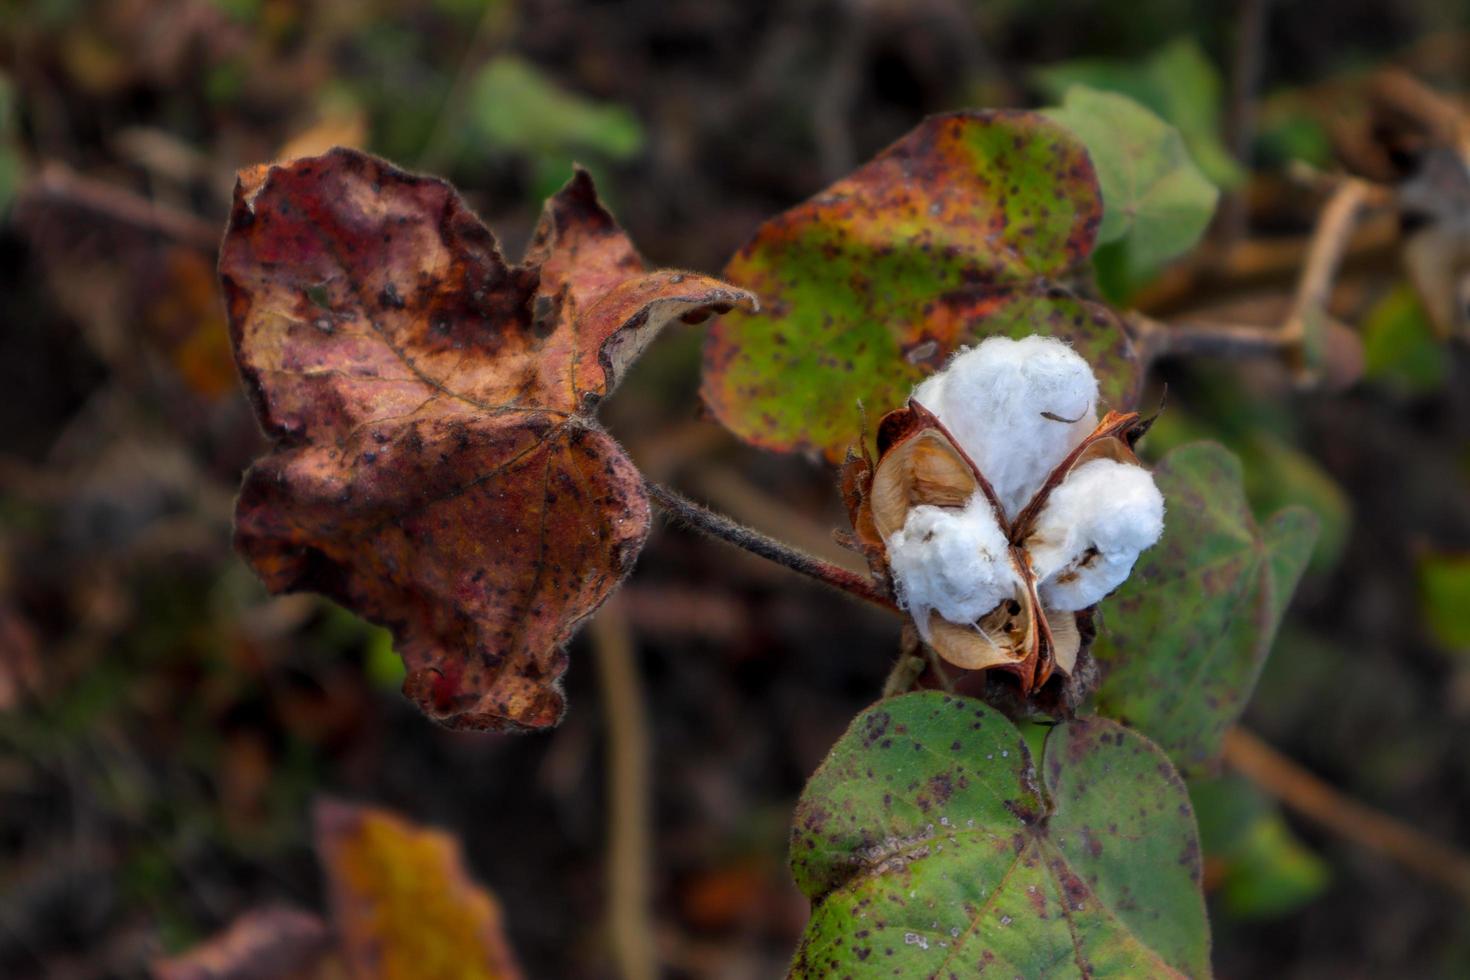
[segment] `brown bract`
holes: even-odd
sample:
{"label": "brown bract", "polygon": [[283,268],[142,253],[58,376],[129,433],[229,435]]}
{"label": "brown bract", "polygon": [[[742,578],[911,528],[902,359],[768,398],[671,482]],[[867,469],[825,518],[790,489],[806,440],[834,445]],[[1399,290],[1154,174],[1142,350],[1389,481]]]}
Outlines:
{"label": "brown bract", "polygon": [[648,271],[581,171],[549,201],[522,263],[507,263],[492,235],[444,181],[412,175],[360,152],[338,149],[320,157],[241,172],[219,264],[237,362],[273,451],[248,471],[237,506],[236,544],[273,592],[317,590],[391,630],[409,671],[403,690],[431,717],[451,727],[483,730],[536,729],[556,724],[563,710],[564,643],[631,567],[650,525],[640,473],[591,414],[664,324],[755,305],[749,294],[702,275]]}
{"label": "brown bract", "polygon": [[1079,465],[1101,457],[1138,465],[1133,446],[1149,426],[1137,413],[1109,412],[1091,433],[1058,464],[1014,520],[1009,520],[989,482],[934,414],[912,399],[907,407],[889,413],[880,421],[877,437],[879,455],[876,464],[866,450],[850,451],[842,470],[842,490],[854,531],[851,544],[866,557],[875,575],[892,584],[884,541],[904,527],[912,508],[924,505],[962,509],[977,493],[985,496],[1010,545],[1010,560],[1022,585],[1014,596],[974,623],[951,623],[932,610],[927,624],[931,646],[946,662],[967,670],[999,670],[1015,675],[1025,696],[1036,696],[1053,676],[1071,678],[1084,651],[1084,636],[1090,636],[1090,609],[1075,613],[1044,608],[1027,548],[1039,517],[1054,489]]}

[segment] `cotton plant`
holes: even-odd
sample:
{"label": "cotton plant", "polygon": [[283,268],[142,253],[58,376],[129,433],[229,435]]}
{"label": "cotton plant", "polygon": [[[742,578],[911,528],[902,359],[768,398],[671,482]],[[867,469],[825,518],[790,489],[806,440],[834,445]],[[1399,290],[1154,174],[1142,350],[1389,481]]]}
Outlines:
{"label": "cotton plant", "polygon": [[1092,607],[1126,580],[1140,554],[1160,539],[1165,505],[1150,473],[1140,464],[1131,447],[1146,427],[1135,413],[1110,413],[1098,422],[1098,383],[1085,359],[1055,338],[1033,336],[1018,340],[997,336],[961,353],[914,390],[908,407],[886,415],[879,428],[879,459],[850,458],[845,476],[858,540],[912,619],[919,635],[949,663],[973,670],[999,668],[1015,674],[1028,695],[1038,691],[1055,675],[1070,679],[1078,669]]}

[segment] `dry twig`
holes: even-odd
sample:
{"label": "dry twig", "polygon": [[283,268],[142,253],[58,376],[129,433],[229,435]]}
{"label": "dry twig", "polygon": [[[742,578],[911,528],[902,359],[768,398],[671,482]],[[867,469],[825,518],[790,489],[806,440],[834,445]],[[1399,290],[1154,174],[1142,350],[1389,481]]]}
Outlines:
{"label": "dry twig", "polygon": [[653,925],[650,916],[650,870],[652,862],[649,763],[651,747],[632,634],[619,598],[615,595],[603,606],[590,627],[607,725],[607,762],[610,819],[609,836],[607,919],[614,958],[623,980],[651,980],[658,975]]}
{"label": "dry twig", "polygon": [[1236,727],[1227,732],[1224,748],[1224,760],[1232,768],[1290,808],[1345,839],[1394,860],[1423,877],[1445,885],[1470,902],[1470,855],[1346,796],[1242,728]]}
{"label": "dry twig", "polygon": [[1373,98],[1382,106],[1415,121],[1439,144],[1457,149],[1462,155],[1470,155],[1470,118],[1461,105],[1425,84],[1407,72],[1386,68],[1374,77],[1371,90]]}
{"label": "dry twig", "polygon": [[1294,295],[1291,310],[1281,327],[1208,322],[1179,322],[1167,324],[1136,311],[1127,315],[1126,321],[1141,362],[1146,366],[1166,356],[1276,356],[1285,360],[1300,383],[1318,382],[1322,372],[1317,362],[1328,331],[1347,329],[1330,318],[1327,307],[1334,281],[1361,213],[1369,206],[1387,204],[1392,198],[1387,189],[1356,178],[1346,178],[1337,186],[1320,215]]}
{"label": "dry twig", "polygon": [[[1258,85],[1265,47],[1266,15],[1267,0],[1242,0],[1237,9],[1237,32],[1231,76],[1231,95],[1227,126],[1231,153],[1237,161],[1248,166],[1251,144],[1255,134]],[[1243,188],[1238,188],[1225,196],[1216,227],[1218,241],[1224,244],[1234,243],[1244,238],[1248,228],[1246,200]]]}
{"label": "dry twig", "polygon": [[222,226],[193,214],[147,198],[125,188],[79,174],[62,164],[52,162],[45,164],[24,191],[25,199],[43,201],[53,201],[81,208],[135,228],[163,235],[176,241],[212,253],[219,247]]}

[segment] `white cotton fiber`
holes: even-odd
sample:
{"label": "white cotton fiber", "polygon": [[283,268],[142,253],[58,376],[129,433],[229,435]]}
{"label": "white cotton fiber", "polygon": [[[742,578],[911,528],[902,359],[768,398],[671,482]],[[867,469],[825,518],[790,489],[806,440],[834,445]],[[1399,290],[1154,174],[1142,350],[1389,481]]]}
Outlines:
{"label": "white cotton fiber", "polygon": [[936,415],[992,485],[1008,516],[1015,517],[1057,464],[1095,427],[1098,385],[1087,362],[1061,340],[1034,335],[1018,341],[996,336],[954,357],[944,369],[918,386],[913,397]]}
{"label": "white cotton fiber", "polygon": [[963,510],[924,505],[911,509],[903,528],[887,540],[888,557],[901,603],[909,611],[925,640],[929,639],[928,623],[930,610],[935,610],[945,619],[958,624],[972,623],[1015,594],[1020,581],[1009,557],[1008,543],[983,495],[977,494]]}
{"label": "white cotton fiber", "polygon": [[1126,580],[1140,552],[1155,544],[1163,531],[1164,502],[1149,472],[1142,467],[1100,458],[1079,466],[1052,492],[1027,545],[1045,607],[1062,611],[1080,610],[1096,603]]}

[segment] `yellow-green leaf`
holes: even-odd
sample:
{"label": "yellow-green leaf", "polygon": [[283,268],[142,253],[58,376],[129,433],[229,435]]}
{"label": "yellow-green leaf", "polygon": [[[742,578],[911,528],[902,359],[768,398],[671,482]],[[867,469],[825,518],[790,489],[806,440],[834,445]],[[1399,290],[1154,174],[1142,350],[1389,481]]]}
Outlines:
{"label": "yellow-green leaf", "polygon": [[1126,337],[1111,311],[1070,294],[1063,281],[1091,252],[1102,209],[1092,165],[1082,144],[1062,127],[1033,112],[968,112],[932,117],[849,176],[802,204],[765,223],[725,268],[725,278],[759,295],[760,313],[731,312],[711,328],[705,354],[702,396],[716,417],[742,439],[767,449],[819,451],[835,462],[859,439],[863,407],[872,419],[905,403],[913,386],[959,347],[993,335],[1049,334],[1070,341],[1094,367],[1108,408],[1127,408],[1135,398],[1140,376]]}

